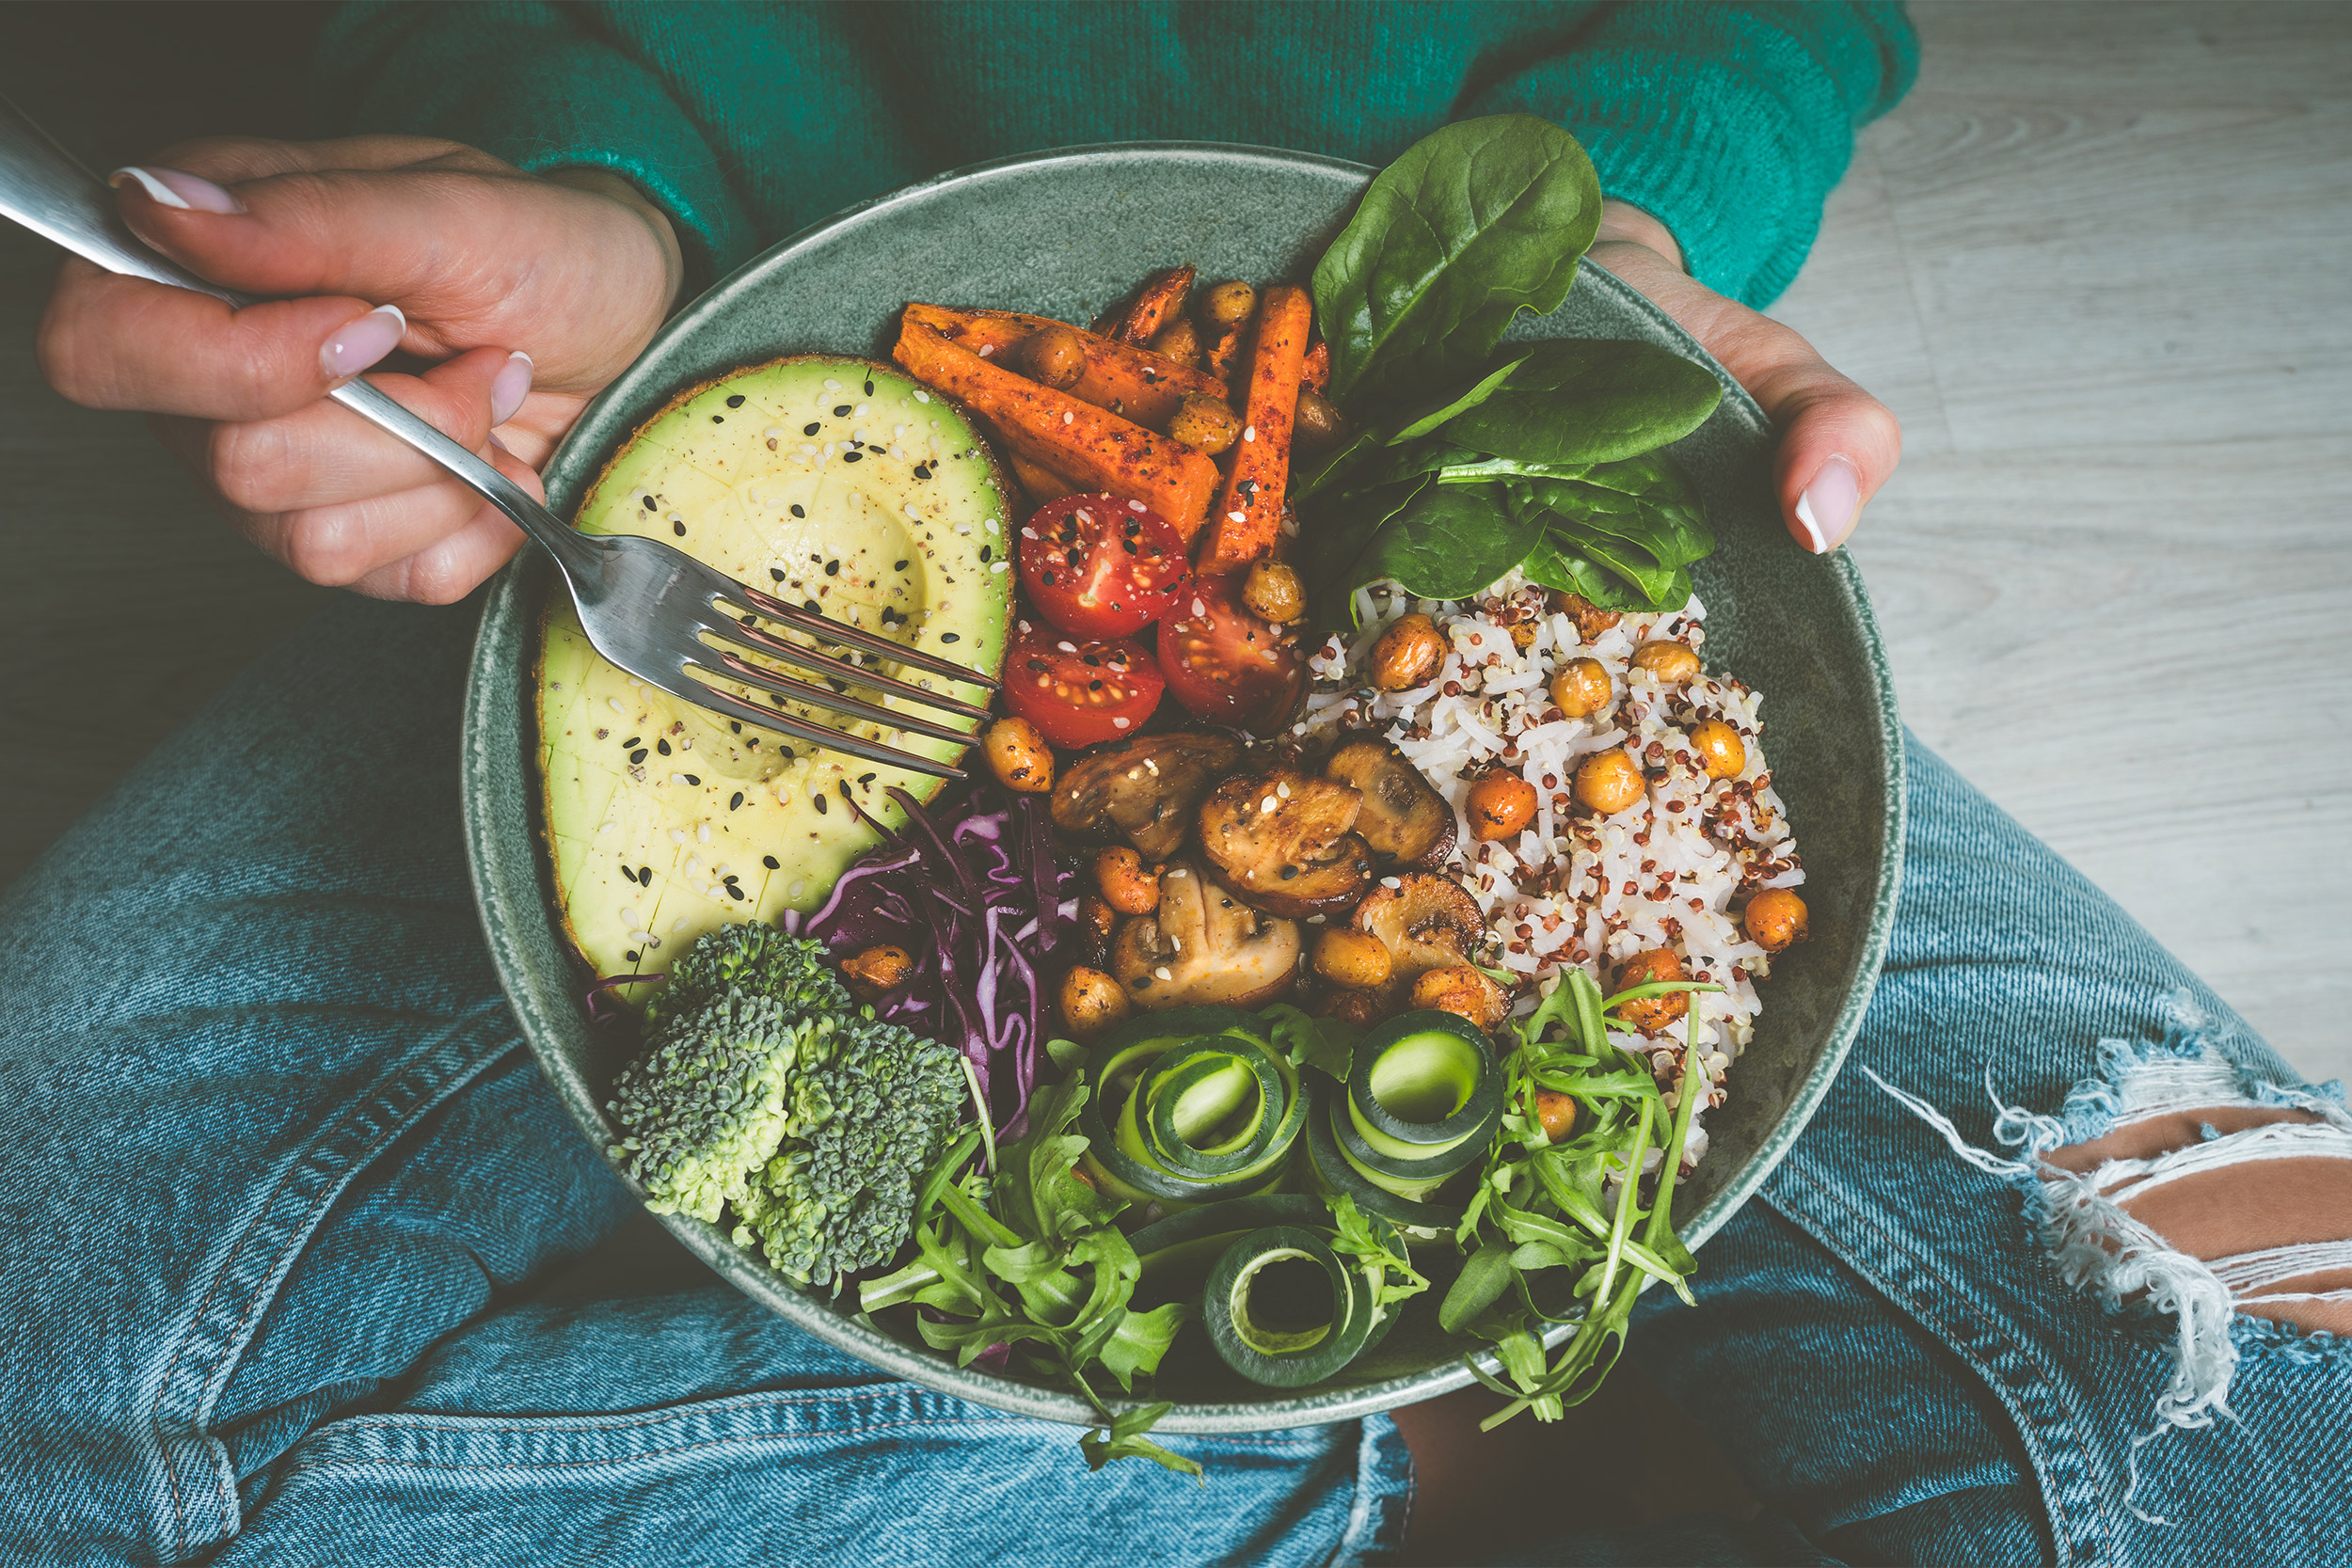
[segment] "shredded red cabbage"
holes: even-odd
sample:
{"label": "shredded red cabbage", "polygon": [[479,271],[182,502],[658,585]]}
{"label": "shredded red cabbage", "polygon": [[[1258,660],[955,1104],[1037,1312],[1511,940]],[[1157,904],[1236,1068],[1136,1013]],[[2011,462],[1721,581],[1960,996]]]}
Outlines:
{"label": "shredded red cabbage", "polygon": [[1076,897],[1053,852],[1051,821],[1043,800],[980,784],[961,802],[932,816],[900,789],[890,793],[909,816],[908,830],[897,835],[866,817],[885,840],[844,872],[823,907],[803,920],[787,916],[786,928],[815,938],[839,953],[886,942],[903,948],[917,960],[912,978],[876,1004],[880,1015],[959,1048],[976,1068],[1003,1137],[1020,1136],[1047,1028],[1044,980],[1066,917],[1062,900]]}

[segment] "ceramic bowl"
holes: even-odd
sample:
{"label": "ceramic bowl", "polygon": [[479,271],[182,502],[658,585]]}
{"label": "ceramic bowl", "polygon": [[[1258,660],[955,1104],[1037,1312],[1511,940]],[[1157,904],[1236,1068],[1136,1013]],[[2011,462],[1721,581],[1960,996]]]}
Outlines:
{"label": "ceramic bowl", "polygon": [[[567,516],[612,451],[676,388],[748,363],[818,350],[885,357],[895,312],[909,300],[1013,309],[1084,323],[1153,268],[1189,261],[1207,277],[1304,278],[1374,171],[1358,165],[1276,150],[1200,143],[1080,148],[1002,161],[937,178],[839,214],[770,249],[686,307],[585,413],[545,470],[550,505]],[[1702,494],[1722,545],[1693,574],[1708,611],[1707,654],[1764,693],[1765,746],[1804,855],[1813,939],[1777,964],[1754,1041],[1729,1075],[1729,1101],[1709,1117],[1711,1150],[1676,1195],[1677,1225],[1694,1246],[1719,1228],[1786,1152],[1820,1102],[1857,1028],[1879,968],[1892,915],[1901,846],[1902,763],[1893,691],[1861,579],[1843,552],[1816,558],[1794,546],[1777,517],[1769,483],[1774,433],[1757,406],[1718,367],[1727,392],[1716,415],[1673,451]],[[472,662],[465,719],[464,800],[474,885],[495,960],[529,1043],[590,1143],[604,1149],[617,1135],[602,1108],[612,1076],[635,1045],[628,1030],[592,1025],[583,1003],[583,974],[554,920],[537,814],[535,725],[528,680],[538,609],[552,576],[533,551],[504,572],[488,597]],[[1163,1430],[1226,1433],[1337,1420],[1428,1398],[1470,1381],[1461,1356],[1479,1346],[1443,1335],[1424,1296],[1386,1341],[1336,1383],[1308,1392],[1264,1388],[1233,1376],[1188,1334],[1156,1379],[1155,1397],[1176,1402]],[[951,1363],[782,1279],[710,1225],[671,1214],[663,1223],[719,1275],[793,1323],[893,1374],[1007,1411],[1073,1423],[1089,1419],[1081,1401],[1057,1389]],[[1639,338],[1713,365],[1690,337],[1630,288],[1588,263],[1561,311],[1518,323],[1513,337]]]}

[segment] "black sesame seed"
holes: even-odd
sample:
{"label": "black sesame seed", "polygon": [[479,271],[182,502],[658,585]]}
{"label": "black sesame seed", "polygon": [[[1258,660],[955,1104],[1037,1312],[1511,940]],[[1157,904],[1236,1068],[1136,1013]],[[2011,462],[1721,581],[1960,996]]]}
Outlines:
{"label": "black sesame seed", "polygon": [[787,745],[780,745],[777,749],[784,760],[788,761],[795,760],[797,756],[796,749]]}
{"label": "black sesame seed", "polygon": [[991,546],[981,545],[978,554],[978,560],[984,563],[989,562],[992,558],[993,550]]}
{"label": "black sesame seed", "polygon": [[643,499],[643,503],[645,509],[649,511],[657,510],[657,501],[655,497],[647,494]]}
{"label": "black sesame seed", "polygon": [[641,865],[639,869],[638,879],[640,883],[646,886],[650,886],[651,871],[650,865]]}
{"label": "black sesame seed", "polygon": [[739,394],[728,396],[725,400],[726,405],[731,409],[742,407],[746,398]]}
{"label": "black sesame seed", "polygon": [[810,422],[804,426],[803,432],[804,436],[814,436],[820,433],[821,427],[821,422]]}
{"label": "black sesame seed", "polygon": [[789,510],[792,515],[797,518],[805,518],[806,515],[804,508],[796,502],[790,506]]}
{"label": "black sesame seed", "polygon": [[856,451],[851,451],[842,453],[844,463],[855,463],[863,460],[863,453]]}
{"label": "black sesame seed", "polygon": [[739,735],[742,729],[741,722],[730,721],[730,728],[732,732]]}
{"label": "black sesame seed", "polygon": [[858,783],[863,785],[870,785],[877,777],[876,772],[868,771],[859,776]]}
{"label": "black sesame seed", "polygon": [[634,736],[621,743],[624,750],[640,746],[640,737]]}
{"label": "black sesame seed", "polygon": [[730,797],[730,810],[739,810],[745,801],[745,795],[739,790]]}
{"label": "black sesame seed", "polygon": [[658,739],[656,743],[656,748],[660,755],[667,756],[672,754],[672,747],[666,739]]}
{"label": "black sesame seed", "polygon": [[903,559],[894,562],[894,570],[900,571],[906,570],[910,563],[909,560]]}
{"label": "black sesame seed", "polygon": [[780,869],[780,863],[774,856],[766,854],[763,858],[763,863],[766,868],[771,870]]}
{"label": "black sesame seed", "polygon": [[875,393],[875,384],[868,378],[863,385],[864,394],[870,397]]}
{"label": "black sesame seed", "polygon": [[723,416],[714,415],[711,418],[711,422],[716,423],[723,423]]}
{"label": "black sesame seed", "polygon": [[960,634],[949,632],[941,633],[940,641],[946,643],[953,643],[961,641]]}
{"label": "black sesame seed", "polygon": [[647,754],[646,750],[641,747],[635,750],[630,753],[629,760],[632,766],[642,765]]}
{"label": "black sesame seed", "polygon": [[834,407],[833,411],[835,417],[849,417],[852,412],[852,405],[847,404],[841,404]]}
{"label": "black sesame seed", "polygon": [[698,786],[701,779],[696,775],[689,773],[681,775],[685,783],[691,786]]}
{"label": "black sesame seed", "polygon": [[836,560],[826,562],[824,568],[824,574],[828,577],[838,577],[840,569],[840,562]]}
{"label": "black sesame seed", "polygon": [[728,873],[722,878],[723,885],[733,887],[739,879],[738,874]]}
{"label": "black sesame seed", "polygon": [[755,624],[755,617],[750,613],[746,613],[738,617],[739,624],[748,627]]}
{"label": "black sesame seed", "polygon": [[682,520],[673,522],[674,535],[680,537],[686,536],[687,531],[687,526]]}
{"label": "black sesame seed", "polygon": [[821,608],[818,600],[814,598],[804,598],[803,603],[803,609],[811,613],[821,613]]}
{"label": "black sesame seed", "polygon": [[1089,691],[1101,691],[1104,688],[1104,682],[1099,679],[1089,679]]}
{"label": "black sesame seed", "polygon": [[747,896],[739,886],[730,883],[726,885],[726,890],[732,898],[739,901],[747,901]]}
{"label": "black sesame seed", "polygon": [[1299,868],[1295,865],[1284,865],[1280,871],[1280,879],[1287,880],[1295,879],[1299,873]]}
{"label": "black sesame seed", "polygon": [[632,963],[639,961],[640,956],[639,952],[635,950],[629,950],[625,953],[625,959]]}
{"label": "black sesame seed", "polygon": [[820,815],[829,814],[829,804],[827,797],[820,793],[812,798],[815,807]]}
{"label": "black sesame seed", "polygon": [[848,780],[843,780],[838,783],[837,788],[845,801],[854,804],[850,784]]}
{"label": "black sesame seed", "polygon": [[928,481],[931,476],[927,464],[918,463],[913,469],[913,476],[919,481]]}
{"label": "black sesame seed", "polygon": [[769,569],[771,581],[780,583],[786,580],[786,572],[780,568],[772,567]]}

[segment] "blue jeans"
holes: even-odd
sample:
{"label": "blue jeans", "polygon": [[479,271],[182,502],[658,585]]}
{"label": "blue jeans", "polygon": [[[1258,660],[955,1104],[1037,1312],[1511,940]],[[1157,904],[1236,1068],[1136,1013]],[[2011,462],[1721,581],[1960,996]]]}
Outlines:
{"label": "blue jeans", "polygon": [[[1168,1439],[1210,1468],[1206,1490],[1136,1463],[1089,1475],[1066,1429],[1007,1417],[880,1376],[709,1280],[632,1277],[635,1205],[558,1109],[509,1021],[470,908],[456,822],[457,700],[470,616],[349,602],[224,692],[0,897],[0,1257],[1,1561],[1352,1563],[1393,1555],[1411,1504],[1411,1462],[1388,1418],[1243,1437]],[[2135,1448],[2174,1365],[2163,1317],[2113,1309],[2062,1279],[2028,1220],[2023,1184],[1972,1166],[1858,1070],[1864,1065],[1947,1112],[1968,1141],[1994,1148],[1984,1070],[2005,1099],[2045,1111],[2129,1064],[2099,1038],[2147,1039],[2145,1056],[2216,1048],[2251,1082],[2293,1086],[2295,1076],[2120,911],[1924,751],[1914,749],[1909,871],[1893,954],[1848,1072],[1767,1191],[1704,1250],[1695,1309],[1653,1293],[1629,1350],[1653,1380],[1713,1427],[1772,1512],[1530,1543],[1531,1560],[2343,1561],[2352,1526],[2352,1347],[2238,1319],[2232,1419]]]}

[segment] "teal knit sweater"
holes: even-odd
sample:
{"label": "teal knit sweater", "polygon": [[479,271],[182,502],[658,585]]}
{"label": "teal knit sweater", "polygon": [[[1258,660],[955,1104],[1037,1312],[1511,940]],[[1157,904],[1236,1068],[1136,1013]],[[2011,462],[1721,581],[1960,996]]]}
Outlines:
{"label": "teal knit sweater", "polygon": [[1915,75],[1917,42],[1899,5],[1843,0],[1816,3],[1369,3],[1365,0],[955,4],[365,4],[339,12],[324,40],[323,107],[352,129],[441,135],[532,168],[595,164],[628,176],[674,215],[703,281],[833,211],[946,169],[1044,147],[1135,139],[1194,139],[1281,146],[1382,165],[1445,120],[1510,110],[1549,117],[1580,137],[1606,191],[1663,219],[1694,275],[1720,292],[1762,306],[1791,281],[1816,235],[1824,198],[1848,166],[1854,129],[1895,104]]}

